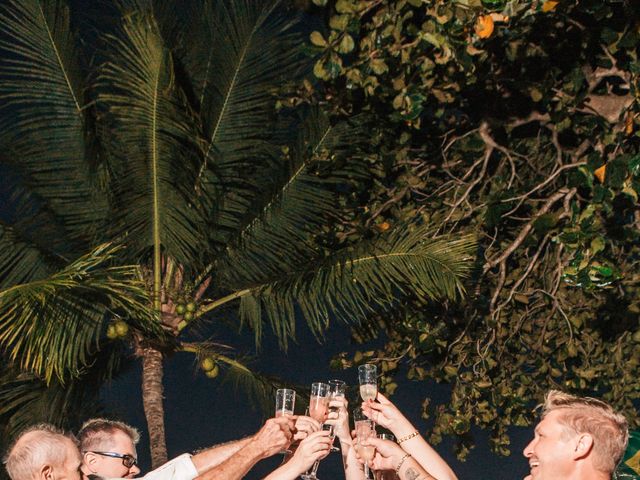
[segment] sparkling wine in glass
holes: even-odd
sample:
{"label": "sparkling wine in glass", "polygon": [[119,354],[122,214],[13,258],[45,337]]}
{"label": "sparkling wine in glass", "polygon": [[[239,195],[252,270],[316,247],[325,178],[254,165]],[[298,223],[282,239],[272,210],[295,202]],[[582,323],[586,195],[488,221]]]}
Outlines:
{"label": "sparkling wine in glass", "polygon": [[[328,384],[329,386],[329,402],[335,399],[344,398],[346,393],[346,383],[341,380],[333,379],[335,380],[329,380]],[[329,412],[339,413],[339,406],[331,406],[331,403],[329,406]],[[339,447],[332,445],[330,450],[333,452],[341,451]]]}
{"label": "sparkling wine in glass", "polygon": [[295,404],[296,392],[291,389],[278,389],[276,392],[276,400],[275,417],[278,417],[286,415],[293,415]]}
{"label": "sparkling wine in glass", "polygon": [[375,364],[365,364],[358,367],[358,372],[360,388],[360,395],[365,402],[374,400],[377,394],[377,369]]}
{"label": "sparkling wine in glass", "polygon": [[[315,460],[314,464],[310,470],[306,473],[301,475],[302,480],[319,480],[317,476],[317,472],[320,460]],[[333,440],[334,436],[333,429],[333,425],[327,424],[322,424],[322,430],[330,432],[330,439]]]}
{"label": "sparkling wine in glass", "polygon": [[[329,380],[328,384],[329,386],[329,392],[330,400],[336,398],[344,398],[346,391],[346,383],[341,380]],[[329,409],[330,412],[337,412],[340,408],[336,406],[330,406]]]}
{"label": "sparkling wine in glass", "polygon": [[375,447],[368,445],[361,445],[365,440],[375,435],[375,429],[373,421],[367,419],[361,411],[356,410],[354,413],[354,420],[356,436],[356,441],[359,455],[364,459],[365,480],[370,478],[370,470],[369,466],[375,455]]}
{"label": "sparkling wine in glass", "polygon": [[[279,417],[287,415],[293,415],[295,406],[295,400],[296,394],[295,390],[289,389],[278,389],[276,392],[276,400],[275,417]],[[279,453],[288,454],[292,453],[291,450],[286,449]]]}
{"label": "sparkling wine in glass", "polygon": [[309,410],[309,415],[321,424],[325,421],[327,414],[329,399],[329,385],[325,383],[317,382],[316,383],[312,383]]}

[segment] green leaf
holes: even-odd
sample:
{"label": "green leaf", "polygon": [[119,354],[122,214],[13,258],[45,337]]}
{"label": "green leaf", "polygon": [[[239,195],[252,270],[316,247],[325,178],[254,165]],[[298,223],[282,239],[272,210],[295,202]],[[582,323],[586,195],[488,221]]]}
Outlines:
{"label": "green leaf", "polygon": [[329,23],[330,26],[333,30],[342,31],[346,30],[349,24],[350,20],[350,15],[335,15],[330,18]]}
{"label": "green leaf", "polygon": [[371,69],[375,74],[380,75],[388,71],[388,67],[384,60],[380,59],[372,59],[369,64]]}
{"label": "green leaf", "polygon": [[316,78],[323,79],[329,79],[329,75],[326,69],[325,68],[325,61],[322,59],[320,59],[314,63],[313,73]]}
{"label": "green leaf", "polygon": [[326,41],[321,33],[317,31],[315,31],[310,34],[310,40],[313,45],[321,47],[325,47],[328,45]]}
{"label": "green leaf", "polygon": [[341,14],[350,13],[354,12],[354,7],[350,0],[338,0],[336,3],[335,8],[337,12]]}
{"label": "green leaf", "polygon": [[611,161],[607,165],[607,173],[605,181],[607,185],[613,188],[618,189],[622,188],[623,185],[628,173],[627,165],[629,160],[627,156],[619,157]]}
{"label": "green leaf", "polygon": [[630,159],[630,160],[628,164],[629,171],[635,176],[640,176],[640,155],[637,155]]}
{"label": "green leaf", "polygon": [[582,166],[576,169],[572,169],[569,174],[569,180],[568,185],[571,187],[580,187],[593,188],[593,172],[590,172],[587,167]]}
{"label": "green leaf", "polygon": [[343,36],[338,48],[339,52],[344,54],[349,53],[353,50],[355,46],[353,38],[347,33],[346,32]]}
{"label": "green leaf", "polygon": [[595,236],[591,242],[591,250],[592,255],[595,255],[600,252],[604,250],[606,245],[604,238],[600,236]]}
{"label": "green leaf", "polygon": [[550,230],[554,228],[557,222],[557,218],[555,214],[546,214],[538,217],[533,223],[533,227],[538,233],[543,234],[547,233]]}

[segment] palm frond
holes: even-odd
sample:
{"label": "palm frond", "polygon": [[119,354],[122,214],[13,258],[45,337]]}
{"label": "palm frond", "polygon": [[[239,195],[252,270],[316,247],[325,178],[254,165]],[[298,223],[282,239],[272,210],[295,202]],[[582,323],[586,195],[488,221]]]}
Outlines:
{"label": "palm frond", "polygon": [[[4,358],[0,368],[0,439],[10,441],[15,434],[27,426],[41,422],[50,423],[68,430],[77,430],[86,419],[101,413],[100,390],[104,382],[118,375],[130,366],[130,361],[126,361],[122,347],[122,342],[110,342],[101,346],[100,350],[83,376],[63,384],[55,380],[47,384],[32,373],[21,371]],[[0,442],[0,451],[4,449]]]}
{"label": "palm frond", "polygon": [[17,231],[11,226],[0,223],[0,291],[11,286],[45,278],[54,271],[60,264],[60,259],[56,258],[38,245],[25,241]]}
{"label": "palm frond", "polygon": [[[212,221],[222,233],[232,231],[251,203],[254,195],[268,174],[264,169],[270,166],[277,149],[273,149],[273,140],[278,134],[275,118],[275,94],[282,85],[299,77],[308,61],[300,53],[303,42],[296,30],[297,18],[293,15],[282,15],[283,2],[279,0],[206,0],[193,9],[188,24],[190,35],[183,35],[184,43],[178,54],[191,81],[190,96],[194,109],[200,112],[204,141],[204,155],[195,191],[207,198],[216,198],[219,204],[209,210],[212,214]],[[234,192],[221,202],[212,189]],[[219,221],[214,220],[219,212],[223,219]]]}
{"label": "palm frond", "polygon": [[[26,245],[37,256],[22,260],[24,267],[37,272],[40,265],[40,260],[46,258],[47,263],[51,263],[51,270],[47,270],[42,276],[48,274],[78,255],[69,237],[69,233],[62,221],[38,195],[25,185],[24,180],[9,164],[2,163],[4,156],[0,153],[0,165],[2,165],[2,174],[7,184],[2,193],[3,198],[6,202],[6,206],[0,206],[6,212],[12,212],[7,216],[6,221],[0,219],[0,272],[9,270],[13,270],[13,274],[20,273],[12,265],[11,258],[19,259],[23,256]],[[29,276],[19,279],[12,279],[0,274],[0,288],[15,283],[22,283],[40,276]]]}
{"label": "palm frond", "polygon": [[10,0],[0,5],[0,147],[3,152],[10,152],[11,158],[5,158],[14,164],[35,195],[66,225],[71,240],[85,240],[101,211],[97,206],[85,157],[86,150],[84,125],[86,112],[83,95],[84,79],[79,66],[77,42],[70,28],[68,10],[65,2],[54,0]]}
{"label": "palm frond", "polygon": [[205,151],[207,161],[211,161],[216,148],[219,156],[215,163],[219,166],[226,164],[237,165],[237,161],[247,161],[247,152],[253,152],[255,145],[270,141],[272,131],[267,127],[273,124],[271,116],[274,108],[274,94],[277,87],[299,75],[303,59],[300,54],[300,37],[292,29],[298,19],[278,14],[284,3],[279,0],[209,0],[204,2],[200,17],[204,34],[189,44],[189,56],[184,59],[193,80],[193,87],[199,109],[202,113],[206,143]]}
{"label": "palm frond", "polygon": [[0,347],[19,369],[31,371],[49,382],[55,377],[60,381],[79,374],[90,359],[89,355],[97,346],[98,338],[107,314],[128,316],[130,323],[145,332],[163,337],[162,331],[156,318],[149,308],[149,301],[144,285],[138,278],[138,268],[126,266],[122,267],[109,265],[120,248],[102,244],[89,254],[78,259],[64,269],[48,278],[12,286],[0,291]]}
{"label": "palm frond", "polygon": [[339,190],[346,191],[350,183],[367,175],[367,165],[361,144],[366,138],[365,123],[362,117],[332,125],[322,112],[315,110],[308,114],[299,131],[299,137],[287,154],[283,154],[279,164],[273,168],[270,174],[271,184],[262,190],[254,199],[235,235],[217,264],[216,269],[231,288],[243,288],[279,278],[318,258],[318,250],[311,240],[327,225],[336,222],[339,209]]}
{"label": "palm frond", "polygon": [[249,398],[253,405],[269,416],[273,415],[273,407],[276,388],[296,388],[300,387],[273,376],[259,373],[253,365],[256,360],[248,356],[242,356],[234,355],[230,348],[210,342],[200,342],[198,343],[189,343],[185,350],[196,354],[196,358],[199,362],[206,357],[212,357],[219,367],[221,376],[220,387],[227,389],[230,385],[237,393],[241,392]]}
{"label": "palm frond", "polygon": [[105,109],[110,136],[109,150],[113,153],[108,159],[111,176],[110,189],[113,193],[113,232],[128,232],[132,252],[137,254],[160,244],[182,264],[197,257],[199,246],[194,243],[201,222],[197,209],[193,208],[191,196],[198,170],[200,153],[198,143],[199,135],[176,81],[172,54],[164,45],[154,18],[146,11],[133,11],[121,19],[121,23],[113,35],[106,35],[106,60],[97,79],[98,109]]}
{"label": "palm frond", "polygon": [[[430,301],[459,298],[464,292],[463,279],[470,274],[476,241],[471,237],[441,237],[433,238],[425,227],[415,226],[397,226],[394,231],[371,241],[361,242],[349,250],[340,252],[278,281],[257,287],[243,297],[241,311],[244,321],[253,326],[257,339],[261,333],[263,317],[267,318],[272,328],[284,346],[288,337],[295,336],[296,308],[300,310],[314,334],[320,336],[332,318],[347,322],[357,322],[371,314],[392,308],[404,298],[413,297]],[[260,308],[254,306],[259,302]]]}

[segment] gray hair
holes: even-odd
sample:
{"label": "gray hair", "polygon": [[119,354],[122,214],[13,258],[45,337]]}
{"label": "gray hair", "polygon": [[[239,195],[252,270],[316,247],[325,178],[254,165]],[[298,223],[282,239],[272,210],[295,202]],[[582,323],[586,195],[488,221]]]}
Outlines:
{"label": "gray hair", "polygon": [[66,461],[68,442],[72,441],[77,446],[74,436],[65,435],[63,431],[52,425],[43,423],[28,427],[19,434],[8,450],[3,460],[10,478],[14,480],[34,480],[41,468],[45,465],[59,466]]}
{"label": "gray hair", "polygon": [[123,422],[100,418],[93,418],[85,422],[78,433],[80,448],[83,453],[89,451],[99,448],[110,448],[112,443],[112,437],[118,430],[129,437],[134,445],[138,443],[140,436],[138,430]]}

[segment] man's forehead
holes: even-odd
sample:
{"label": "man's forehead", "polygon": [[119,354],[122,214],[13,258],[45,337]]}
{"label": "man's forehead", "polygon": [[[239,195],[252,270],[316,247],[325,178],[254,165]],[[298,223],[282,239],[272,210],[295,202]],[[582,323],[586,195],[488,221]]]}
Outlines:
{"label": "man's forehead", "polygon": [[555,411],[551,411],[545,415],[537,425],[535,429],[537,431],[546,429],[558,423],[558,416],[559,412]]}
{"label": "man's forehead", "polygon": [[120,430],[115,430],[111,436],[111,443],[121,448],[133,449],[135,452],[135,446],[131,438],[127,433]]}

